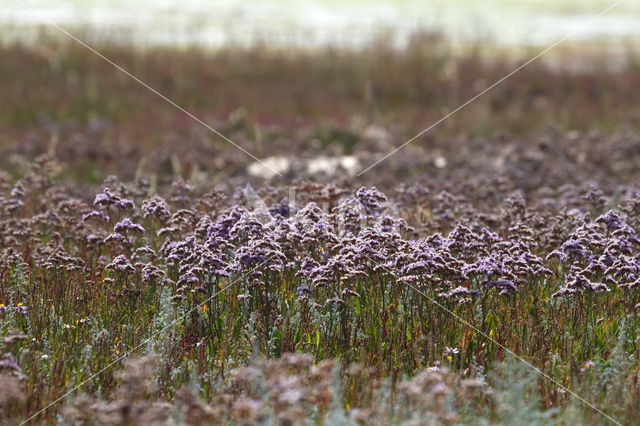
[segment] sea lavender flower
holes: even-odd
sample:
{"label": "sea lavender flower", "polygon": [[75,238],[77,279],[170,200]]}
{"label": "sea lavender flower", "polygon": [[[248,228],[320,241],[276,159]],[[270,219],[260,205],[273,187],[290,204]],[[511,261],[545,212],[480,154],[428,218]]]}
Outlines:
{"label": "sea lavender flower", "polygon": [[515,293],[517,291],[517,287],[512,280],[500,278],[496,280],[489,280],[484,283],[485,286],[488,290],[496,287],[499,291],[499,295],[503,295]]}
{"label": "sea lavender flower", "polygon": [[297,288],[297,292],[300,296],[309,294],[311,291],[309,287],[305,285],[301,285]]}
{"label": "sea lavender flower", "polygon": [[171,217],[171,214],[165,200],[160,197],[156,196],[152,198],[144,201],[143,200],[142,209],[144,212],[144,217],[153,217],[164,223]]}
{"label": "sea lavender flower", "polygon": [[201,281],[199,277],[192,271],[191,270],[181,275],[178,280],[177,285],[182,286],[187,285],[191,285],[199,283]]}
{"label": "sea lavender flower", "polygon": [[115,233],[125,234],[128,232],[133,232],[141,234],[145,233],[144,232],[144,228],[139,224],[133,222],[128,218],[124,218],[123,220],[115,224],[114,229]]}
{"label": "sea lavender flower", "polygon": [[154,280],[158,280],[164,277],[164,272],[158,267],[150,263],[147,263],[142,268],[142,282],[150,282]]}
{"label": "sea lavender flower", "polygon": [[629,290],[634,290],[640,288],[640,278],[636,279],[636,280],[622,284],[619,287]]}
{"label": "sea lavender flower", "polygon": [[111,242],[115,242],[123,244],[125,244],[128,242],[127,238],[123,234],[116,232],[110,234],[102,241],[106,244]]}
{"label": "sea lavender flower", "polygon": [[106,266],[106,268],[125,274],[132,274],[136,271],[134,267],[124,255],[120,255],[113,259],[113,260],[110,264]]}
{"label": "sea lavender flower", "polygon": [[110,188],[105,188],[102,193],[96,194],[94,201],[94,205],[104,206],[108,206],[113,205],[121,199],[115,194],[111,193]]}
{"label": "sea lavender flower", "polygon": [[345,299],[349,297],[360,297],[360,294],[353,290],[348,288],[345,288],[340,294],[343,299]]}
{"label": "sea lavender flower", "polygon": [[374,187],[369,189],[362,187],[356,191],[356,198],[361,205],[370,210],[375,211],[379,211],[385,208],[386,204],[388,200],[386,196]]}
{"label": "sea lavender flower", "polygon": [[552,298],[563,297],[570,297],[580,292],[576,289],[565,286],[563,287],[562,287],[557,291],[552,294]]}
{"label": "sea lavender flower", "polygon": [[133,200],[127,199],[122,198],[116,194],[112,193],[109,188],[105,188],[102,193],[97,194],[94,200],[94,205],[105,207],[113,206],[122,210],[132,209],[134,208],[134,204]]}
{"label": "sea lavender flower", "polygon": [[480,291],[476,289],[471,289],[462,286],[458,286],[451,291],[443,293],[440,293],[439,296],[446,299],[459,299],[470,300],[469,298],[473,297],[480,296]]}
{"label": "sea lavender flower", "polygon": [[148,246],[143,246],[136,248],[134,251],[133,257],[137,259],[140,259],[144,257],[147,257],[151,259],[155,259],[157,256],[156,251],[151,248]]}
{"label": "sea lavender flower", "polygon": [[286,199],[269,207],[269,211],[271,215],[275,216],[288,217],[290,213],[290,210],[289,201]]}
{"label": "sea lavender flower", "polygon": [[335,296],[337,297],[327,299],[325,302],[326,307],[327,306],[336,305],[340,306],[345,304],[344,300],[339,297]]}
{"label": "sea lavender flower", "polygon": [[132,209],[136,206],[135,205],[132,199],[127,199],[121,198],[123,199],[118,200],[115,204],[116,207],[122,210],[127,210]]}
{"label": "sea lavender flower", "polygon": [[82,220],[83,222],[91,220],[95,220],[103,222],[108,222],[109,220],[109,216],[105,213],[101,211],[95,210],[93,210],[88,213],[87,213],[82,216]]}
{"label": "sea lavender flower", "polygon": [[596,223],[600,223],[604,224],[609,231],[618,229],[623,226],[623,220],[621,214],[613,210],[611,210],[606,213],[598,217],[595,221]]}

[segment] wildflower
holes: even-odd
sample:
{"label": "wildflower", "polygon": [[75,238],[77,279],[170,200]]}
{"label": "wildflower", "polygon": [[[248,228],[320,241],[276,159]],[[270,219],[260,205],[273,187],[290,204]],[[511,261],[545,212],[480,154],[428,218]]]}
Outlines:
{"label": "wildflower", "polygon": [[329,306],[332,305],[343,305],[345,304],[344,300],[338,297],[333,297],[335,298],[330,298],[326,300],[325,304]]}
{"label": "wildflower", "polygon": [[372,210],[378,210],[383,209],[388,200],[386,196],[380,192],[374,187],[369,189],[362,187],[356,191],[356,199],[365,207]]}
{"label": "wildflower", "polygon": [[605,224],[608,230],[613,230],[621,228],[623,224],[622,220],[622,216],[617,211],[611,210],[596,219],[595,222]]}
{"label": "wildflower", "polygon": [[132,274],[136,271],[127,258],[123,255],[120,255],[113,259],[113,260],[110,264],[106,266],[106,269],[111,269],[121,273],[128,274]]}
{"label": "wildflower", "polygon": [[460,353],[460,351],[458,348],[454,348],[448,347],[445,346],[444,352],[448,355],[452,355],[450,354],[456,355]]}
{"label": "wildflower", "polygon": [[269,209],[270,214],[274,216],[288,217],[290,213],[289,201],[288,200],[284,200],[279,203],[272,205]]}
{"label": "wildflower", "polygon": [[179,231],[179,228],[171,226],[172,227],[164,227],[157,231],[157,236],[164,236],[175,233]]}
{"label": "wildflower", "polygon": [[139,224],[132,222],[129,218],[125,218],[114,226],[114,231],[117,233],[126,234],[126,232],[135,232],[140,234],[144,234],[144,228]]}
{"label": "wildflower", "polygon": [[552,294],[552,298],[570,296],[575,294],[579,292],[576,289],[567,287],[562,287],[557,291]]}
{"label": "wildflower", "polygon": [[85,240],[86,238],[87,243],[94,245],[100,244],[104,242],[104,237],[94,233],[93,233],[86,235]]}
{"label": "wildflower", "polygon": [[126,237],[122,234],[117,232],[116,232],[109,234],[102,242],[106,244],[113,241],[121,243],[126,243],[127,241]]}
{"label": "wildflower", "polygon": [[469,297],[478,296],[480,295],[480,291],[475,289],[471,290],[463,286],[459,286],[448,292],[440,293],[439,296],[448,299],[458,299],[467,300]]}
{"label": "wildflower", "polygon": [[151,199],[143,201],[142,208],[144,212],[144,217],[154,217],[162,222],[166,222],[171,216],[171,214],[169,210],[165,200],[157,196]]}
{"label": "wildflower", "polygon": [[109,216],[105,213],[97,210],[93,210],[88,213],[84,214],[82,217],[82,221],[85,222],[91,220],[96,220],[104,222],[108,222],[109,220]]}
{"label": "wildflower", "polygon": [[591,361],[592,360],[587,360],[583,365],[581,369],[581,372],[584,372],[592,367],[593,367],[596,365],[595,362]]}
{"label": "wildflower", "polygon": [[304,285],[302,285],[298,287],[297,290],[298,295],[305,295],[310,293],[311,291],[308,286]]}
{"label": "wildflower", "polygon": [[460,353],[460,350],[457,348],[452,348],[445,346],[444,351],[444,353],[447,358],[447,360],[451,361],[452,360],[454,355],[456,355]]}
{"label": "wildflower", "polygon": [[160,268],[156,266],[151,263],[144,264],[142,268],[142,281],[146,283],[153,281],[151,280],[156,280],[164,277],[164,272]]}
{"label": "wildflower", "polygon": [[502,295],[510,294],[517,291],[517,287],[512,280],[504,279],[496,279],[498,280],[493,280],[485,282],[485,286],[489,289],[494,288],[494,287],[500,289],[499,294]]}
{"label": "wildflower", "polygon": [[355,291],[348,288],[346,288],[341,292],[341,296],[344,298],[349,297],[360,297],[360,294]]}
{"label": "wildflower", "polygon": [[177,283],[178,285],[182,285],[189,284],[194,285],[200,282],[200,278],[192,271],[190,270],[182,275],[181,275]]}
{"label": "wildflower", "polygon": [[97,194],[94,200],[94,205],[105,207],[114,206],[122,210],[132,209],[134,208],[134,204],[133,200],[128,199],[124,199],[115,194],[112,193],[109,188],[105,188],[102,193]]}
{"label": "wildflower", "polygon": [[134,204],[133,200],[127,199],[121,199],[115,203],[116,207],[123,210],[132,209],[134,208]]}
{"label": "wildflower", "polygon": [[109,188],[105,188],[102,193],[97,194],[94,200],[94,205],[107,206],[114,204],[121,199],[116,194],[112,194]]}

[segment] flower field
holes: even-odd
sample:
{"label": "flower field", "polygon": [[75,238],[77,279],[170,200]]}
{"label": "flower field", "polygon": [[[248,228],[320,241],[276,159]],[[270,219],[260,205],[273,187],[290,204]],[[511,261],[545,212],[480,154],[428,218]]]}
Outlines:
{"label": "flower field", "polygon": [[[314,89],[295,106],[277,103],[277,115],[289,108],[301,110],[292,122],[265,117],[269,101],[254,101],[258,107],[224,115],[225,105],[197,105],[193,87],[180,87],[181,72],[163,67],[169,89],[192,100],[194,107],[218,111],[216,128],[261,158],[283,158],[281,172],[266,179],[251,171],[252,159],[176,113],[160,113],[156,123],[145,114],[169,106],[129,97],[125,80],[110,81],[106,69],[94,63],[91,109],[97,116],[75,114],[84,93],[67,95],[65,85],[30,92],[27,83],[0,84],[8,106],[0,121],[0,422],[18,424],[636,424],[640,417],[640,138],[637,105],[623,85],[637,80],[633,66],[608,74],[599,69],[578,72],[542,65],[435,136],[427,136],[358,177],[337,160],[330,169],[317,166],[317,158],[348,158],[361,171],[406,139],[422,109],[421,94],[429,93],[431,82],[418,83],[420,91],[383,77],[400,71],[392,66],[371,73],[369,93],[382,97],[363,106],[341,103],[335,112],[345,118],[315,125],[315,117],[332,108]],[[320,59],[329,59],[350,70],[351,59],[325,51],[306,76],[312,81],[338,82]],[[307,58],[254,57],[260,79],[281,59],[290,78]],[[399,57],[416,78],[431,64],[437,71],[444,63],[433,53]],[[232,80],[243,68],[241,60],[223,59],[231,82],[224,90],[236,102],[248,80]],[[496,76],[509,65],[498,61],[491,69],[475,56],[454,59]],[[359,93],[358,72],[327,92]],[[437,75],[464,94],[474,86],[457,72],[456,77]],[[15,62],[42,59],[27,49],[4,48]],[[433,117],[444,108],[436,92],[426,95],[425,107]],[[66,46],[58,65],[69,70],[80,53]],[[392,99],[407,122],[375,105]],[[60,103],[59,115],[44,115],[38,102]],[[36,69],[24,73],[29,84],[52,76]],[[202,65],[202,53],[174,52]],[[300,89],[284,89],[294,99]]]}

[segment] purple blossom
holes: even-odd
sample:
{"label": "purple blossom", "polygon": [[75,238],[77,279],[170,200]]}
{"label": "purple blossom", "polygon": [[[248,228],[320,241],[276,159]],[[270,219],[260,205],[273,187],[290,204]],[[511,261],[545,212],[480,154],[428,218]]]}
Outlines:
{"label": "purple blossom", "polygon": [[94,200],[94,205],[105,207],[114,206],[122,210],[133,209],[135,205],[134,204],[133,200],[128,199],[124,199],[117,195],[112,193],[109,188],[105,188],[102,193],[97,194]]}
{"label": "purple blossom", "polygon": [[132,274],[136,271],[134,267],[124,255],[120,255],[114,258],[110,264],[106,266],[106,268],[125,274]]}
{"label": "purple blossom", "polygon": [[388,201],[387,197],[379,191],[374,187],[369,189],[362,187],[356,191],[356,198],[361,205],[370,210],[375,211],[379,211],[383,209]]}
{"label": "purple blossom", "polygon": [[623,226],[621,214],[613,210],[611,210],[597,218],[595,222],[604,224],[609,231],[618,229]]}
{"label": "purple blossom", "polygon": [[145,233],[144,232],[144,228],[139,224],[133,222],[128,218],[124,218],[123,220],[117,223],[114,227],[114,231],[117,233],[125,234],[128,232],[133,232],[141,234]]}
{"label": "purple blossom", "polygon": [[163,198],[155,196],[152,199],[144,200],[142,205],[142,209],[144,212],[144,217],[154,217],[162,222],[166,222],[171,216],[171,214],[165,200]]}
{"label": "purple blossom", "polygon": [[461,286],[457,286],[457,287],[447,292],[441,293],[440,292],[439,296],[446,299],[465,299],[477,296],[481,294],[479,290],[473,289],[469,289],[465,287]]}
{"label": "purple blossom", "polygon": [[109,220],[109,216],[105,213],[101,211],[95,210],[93,210],[88,213],[82,216],[82,220],[83,222],[91,220],[96,220],[106,222],[110,221]]}
{"label": "purple blossom", "polygon": [[112,194],[109,188],[105,188],[102,193],[96,194],[94,201],[94,205],[109,206],[114,204],[121,199],[116,194]]}

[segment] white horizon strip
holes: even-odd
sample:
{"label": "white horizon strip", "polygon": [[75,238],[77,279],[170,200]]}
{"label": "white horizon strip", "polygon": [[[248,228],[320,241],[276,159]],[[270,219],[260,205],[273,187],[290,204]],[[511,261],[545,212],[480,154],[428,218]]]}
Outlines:
{"label": "white horizon strip", "polygon": [[95,378],[113,366],[129,356],[143,346],[151,342],[156,335],[164,332],[173,326],[176,322],[185,318],[192,313],[198,310],[205,304],[227,290],[240,281],[256,269],[265,264],[273,258],[269,258],[227,285],[211,296],[193,308],[184,313],[159,331],[152,332],[150,337],[149,337],[105,366],[53,401],[17,425],[20,426],[24,425],[76,391],[81,387]]}
{"label": "white horizon strip", "polygon": [[[283,174],[273,168],[250,152],[234,142],[226,136],[218,131],[196,116],[160,92],[105,56],[95,49],[49,19],[44,19],[44,22],[60,31],[74,41],[98,56],[135,81],[168,103],[194,120],[201,125],[238,149],[253,159],[259,162],[279,176],[283,176]],[[31,5],[21,0],[15,1],[27,7],[31,7]]]}
{"label": "white horizon strip", "polygon": [[407,145],[437,126],[441,123],[481,97],[488,92],[530,64],[574,35],[583,31],[583,27],[586,26],[625,1],[626,0],[619,0],[601,12],[587,20],[581,27],[574,30],[539,53],[531,59],[515,69],[505,76],[462,104],[452,111],[428,127],[424,129],[415,136],[400,145],[365,169],[356,174],[357,178],[403,148]]}

